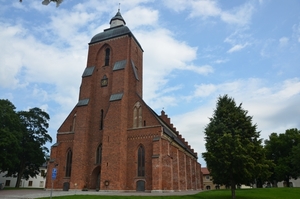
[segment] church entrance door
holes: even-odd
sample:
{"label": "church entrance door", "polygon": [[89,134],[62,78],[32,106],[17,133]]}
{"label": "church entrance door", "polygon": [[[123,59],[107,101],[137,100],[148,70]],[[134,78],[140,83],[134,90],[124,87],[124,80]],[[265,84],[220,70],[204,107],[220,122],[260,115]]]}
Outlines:
{"label": "church entrance door", "polygon": [[141,180],[138,180],[136,183],[136,191],[141,191],[141,192],[145,191],[145,181]]}
{"label": "church entrance door", "polygon": [[97,191],[100,190],[101,174],[101,166],[97,166],[93,171],[92,173],[90,186],[89,188],[92,189],[96,189]]}

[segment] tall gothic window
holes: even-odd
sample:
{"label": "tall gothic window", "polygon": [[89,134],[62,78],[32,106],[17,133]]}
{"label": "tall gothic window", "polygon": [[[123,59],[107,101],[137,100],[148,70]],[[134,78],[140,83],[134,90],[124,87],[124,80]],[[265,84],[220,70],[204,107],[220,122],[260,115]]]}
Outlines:
{"label": "tall gothic window", "polygon": [[67,153],[66,166],[66,171],[65,175],[66,177],[70,177],[71,175],[72,161],[72,152],[70,148]]}
{"label": "tall gothic window", "polygon": [[139,146],[138,151],[138,176],[141,177],[145,176],[145,150],[143,146],[141,146],[143,145]]}
{"label": "tall gothic window", "polygon": [[96,156],[96,164],[101,164],[102,158],[102,144],[100,144],[97,149]]}
{"label": "tall gothic window", "polygon": [[133,114],[133,126],[134,128],[138,127],[142,127],[143,123],[142,125],[142,108],[139,102],[137,102],[134,107]]}
{"label": "tall gothic window", "polygon": [[105,66],[108,66],[109,65],[110,57],[110,49],[108,48],[106,48],[105,53]]}

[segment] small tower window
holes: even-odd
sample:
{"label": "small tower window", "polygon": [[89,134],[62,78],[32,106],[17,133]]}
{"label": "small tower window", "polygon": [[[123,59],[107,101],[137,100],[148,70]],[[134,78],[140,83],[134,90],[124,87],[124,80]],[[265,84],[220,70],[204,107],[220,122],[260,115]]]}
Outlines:
{"label": "small tower window", "polygon": [[105,66],[109,66],[110,56],[110,49],[108,48],[106,48],[105,53]]}

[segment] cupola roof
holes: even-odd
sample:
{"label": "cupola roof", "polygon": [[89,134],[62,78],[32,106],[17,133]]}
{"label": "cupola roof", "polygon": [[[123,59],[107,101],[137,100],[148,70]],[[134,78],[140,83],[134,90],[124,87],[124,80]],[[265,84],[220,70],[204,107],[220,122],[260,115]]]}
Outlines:
{"label": "cupola roof", "polygon": [[120,12],[120,9],[118,9],[118,11],[114,17],[110,20],[110,27],[113,27],[121,25],[126,25],[126,23],[122,16]]}

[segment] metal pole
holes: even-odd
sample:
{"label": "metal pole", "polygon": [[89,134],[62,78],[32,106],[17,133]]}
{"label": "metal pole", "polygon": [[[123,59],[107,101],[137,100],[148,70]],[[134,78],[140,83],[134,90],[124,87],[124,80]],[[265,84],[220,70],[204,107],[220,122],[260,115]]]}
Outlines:
{"label": "metal pole", "polygon": [[50,199],[52,199],[52,195],[53,185],[53,180],[50,181],[52,181],[52,185],[50,195]]}

